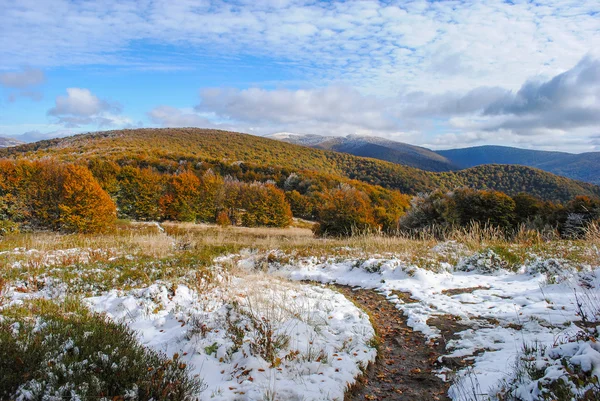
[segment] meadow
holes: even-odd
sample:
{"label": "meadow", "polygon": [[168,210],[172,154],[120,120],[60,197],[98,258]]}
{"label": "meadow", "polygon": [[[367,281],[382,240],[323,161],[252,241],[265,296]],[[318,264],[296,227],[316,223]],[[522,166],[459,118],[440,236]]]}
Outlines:
{"label": "meadow", "polygon": [[[408,336],[422,336],[421,345],[439,353],[439,360],[420,373],[442,378],[441,386],[453,400],[566,399],[592,400],[598,393],[598,345],[600,234],[593,224],[584,239],[570,240],[523,229],[508,240],[500,231],[476,225],[449,233],[443,240],[422,232],[416,237],[368,234],[342,238],[315,238],[309,221],[296,219],[290,228],[254,228],[185,223],[118,222],[113,232],[102,234],[19,233],[0,237],[0,325],[3,374],[0,386],[1,398],[41,399],[45,396],[115,399],[262,399],[354,399],[352,390],[362,386],[368,395],[378,397],[377,384],[360,382],[374,365],[385,363],[384,325],[375,306],[366,308],[331,284],[362,288],[384,295],[380,302],[390,302],[410,329]],[[122,379],[101,373],[107,365]],[[498,370],[498,359],[506,366]]]}

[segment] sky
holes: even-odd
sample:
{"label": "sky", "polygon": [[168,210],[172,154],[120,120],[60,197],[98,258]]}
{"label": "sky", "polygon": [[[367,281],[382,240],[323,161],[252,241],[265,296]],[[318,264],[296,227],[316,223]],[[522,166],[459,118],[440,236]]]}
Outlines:
{"label": "sky", "polygon": [[141,127],[195,127],[216,128],[262,135],[284,132],[326,135],[370,135],[440,149],[490,144],[573,152],[600,151],[600,4],[597,0],[493,1],[430,1],[172,0],[90,0],[0,0],[0,134],[30,141],[84,132]]}

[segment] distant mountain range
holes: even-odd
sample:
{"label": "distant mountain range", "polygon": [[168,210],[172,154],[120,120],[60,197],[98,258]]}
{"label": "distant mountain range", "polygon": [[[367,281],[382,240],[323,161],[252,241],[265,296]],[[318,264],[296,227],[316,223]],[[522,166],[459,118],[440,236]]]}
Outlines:
{"label": "distant mountain range", "polygon": [[578,154],[523,149],[500,146],[480,146],[477,147],[439,151],[437,153],[445,157],[460,168],[465,168],[485,164],[515,164],[533,167],[559,175],[600,185],[600,152],[593,152]]}
{"label": "distant mountain range", "polygon": [[482,146],[438,151],[377,137],[353,135],[341,137],[279,133],[270,136],[271,138],[310,147],[330,150],[383,160],[424,170],[438,172],[459,170],[471,167],[489,164],[509,164],[533,167],[562,176],[595,184],[600,184],[600,152],[593,152],[578,154],[562,152],[531,150],[501,146]]}
{"label": "distant mountain range", "polygon": [[292,143],[315,148],[346,153],[358,156],[374,158],[421,169],[438,172],[449,171],[459,169],[453,163],[446,158],[429,149],[421,147],[372,136],[350,135],[343,137],[336,137],[313,135],[301,135],[286,133],[272,134],[270,137]]}
{"label": "distant mountain range", "polygon": [[1,137],[0,135],[0,147],[8,147],[15,146],[25,143],[23,142],[13,138],[7,137]]}

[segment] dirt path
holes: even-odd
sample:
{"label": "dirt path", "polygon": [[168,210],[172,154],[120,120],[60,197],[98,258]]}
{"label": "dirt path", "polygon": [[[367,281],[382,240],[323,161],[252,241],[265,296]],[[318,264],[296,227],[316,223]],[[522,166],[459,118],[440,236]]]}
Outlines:
{"label": "dirt path", "polygon": [[352,300],[370,315],[379,338],[380,342],[378,359],[367,371],[358,384],[347,393],[345,401],[356,400],[393,400],[428,401],[449,400],[447,393],[449,384],[444,382],[432,373],[437,359],[443,350],[442,346],[428,345],[422,333],[415,332],[407,325],[405,316],[391,303],[383,296],[371,290],[354,290],[345,286],[336,286],[346,297]]}

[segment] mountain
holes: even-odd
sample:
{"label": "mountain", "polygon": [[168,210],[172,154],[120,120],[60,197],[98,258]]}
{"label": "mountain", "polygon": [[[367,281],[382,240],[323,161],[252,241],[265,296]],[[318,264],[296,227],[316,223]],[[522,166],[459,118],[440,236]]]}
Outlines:
{"label": "mountain", "polygon": [[487,164],[515,164],[538,168],[559,175],[600,185],[600,152],[593,152],[578,154],[574,154],[563,152],[557,152],[521,149],[517,148],[500,146],[480,146],[469,148],[444,150],[437,152],[459,167],[464,168]]}
{"label": "mountain", "polygon": [[445,157],[429,149],[383,138],[363,135],[349,135],[345,137],[337,137],[314,135],[305,135],[285,133],[277,133],[268,137],[300,145],[346,153],[358,156],[374,158],[421,169],[436,172],[456,170],[459,168]]}
{"label": "mountain", "polygon": [[487,164],[512,164],[533,167],[569,178],[595,184],[600,186],[600,152],[594,152],[578,154],[559,152],[531,150],[500,146],[484,146],[435,151],[425,148],[377,137],[353,135],[342,137],[282,133],[270,135],[271,138],[305,146],[347,153],[358,156],[369,157],[418,168],[423,170],[440,172],[457,170]]}
{"label": "mountain", "polygon": [[25,143],[23,142],[13,138],[7,137],[0,137],[0,147],[8,147],[15,146]]}
{"label": "mountain", "polygon": [[474,167],[460,171],[432,172],[376,159],[360,157],[344,153],[301,146],[267,138],[232,132],[193,128],[166,128],[162,129],[134,129],[83,134],[0,149],[0,157],[37,159],[47,157],[89,164],[95,160],[113,161],[121,165],[134,163],[143,166],[152,166],[160,171],[174,170],[183,162],[198,164],[205,162],[218,167],[226,174],[243,174],[246,178],[282,180],[293,172],[308,172],[324,177],[351,179],[400,191],[407,194],[415,194],[439,189],[448,190],[458,187],[465,186],[481,189],[496,189],[513,195],[520,192],[526,192],[546,200],[566,201],[577,195],[600,196],[600,187],[562,177],[529,167],[504,165],[489,165]]}

